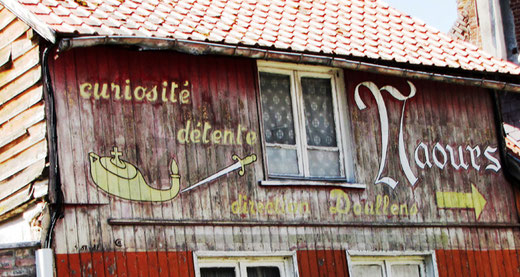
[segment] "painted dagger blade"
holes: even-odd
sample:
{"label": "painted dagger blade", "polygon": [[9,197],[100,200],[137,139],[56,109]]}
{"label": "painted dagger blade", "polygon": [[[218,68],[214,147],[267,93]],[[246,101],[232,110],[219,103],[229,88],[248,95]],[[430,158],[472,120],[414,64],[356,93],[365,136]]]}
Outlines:
{"label": "painted dagger blade", "polygon": [[199,186],[212,181],[220,177],[238,169],[241,169],[239,173],[241,177],[244,173],[244,166],[256,161],[256,156],[257,155],[253,154],[241,159],[235,155],[232,156],[233,160],[238,160],[237,162],[219,171],[200,181],[195,184],[184,189],[179,192],[183,193],[193,189]]}
{"label": "painted dagger blade", "polygon": [[236,162],[236,163],[218,172],[213,174],[206,178],[200,181],[193,185],[181,190],[181,193],[183,193],[193,189],[201,185],[209,182],[220,177],[240,168],[241,168],[241,164],[240,162]]}

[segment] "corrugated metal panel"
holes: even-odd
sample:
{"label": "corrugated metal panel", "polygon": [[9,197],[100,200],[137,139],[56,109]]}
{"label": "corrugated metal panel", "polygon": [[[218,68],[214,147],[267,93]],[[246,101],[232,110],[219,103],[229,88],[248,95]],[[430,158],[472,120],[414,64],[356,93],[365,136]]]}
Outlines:
{"label": "corrugated metal panel", "polygon": [[[45,159],[47,155],[46,128],[42,86],[40,80],[41,74],[38,39],[34,36],[30,28],[0,5],[0,92],[0,216],[4,219],[15,214],[11,212],[32,200],[32,183],[40,177],[45,167]],[[23,208],[16,211],[23,212]]]}

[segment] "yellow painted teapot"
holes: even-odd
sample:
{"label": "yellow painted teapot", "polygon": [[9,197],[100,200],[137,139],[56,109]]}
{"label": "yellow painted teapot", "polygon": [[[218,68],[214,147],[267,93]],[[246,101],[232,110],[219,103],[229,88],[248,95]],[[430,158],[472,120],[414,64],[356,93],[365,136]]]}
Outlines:
{"label": "yellow painted teapot", "polygon": [[97,186],[106,192],[113,195],[127,200],[144,201],[167,201],[173,199],[178,195],[180,187],[180,177],[177,164],[173,158],[170,166],[171,174],[171,187],[168,189],[157,189],[150,186],[145,181],[141,172],[135,166],[130,163],[120,159],[121,154],[115,146],[110,156],[101,157],[93,152],[89,153],[90,168],[90,172],[92,179]]}

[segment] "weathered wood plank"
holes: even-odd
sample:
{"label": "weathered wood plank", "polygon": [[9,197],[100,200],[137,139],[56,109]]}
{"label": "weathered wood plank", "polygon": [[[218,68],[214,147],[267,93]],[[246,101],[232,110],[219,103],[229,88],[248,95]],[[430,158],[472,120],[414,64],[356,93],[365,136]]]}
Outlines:
{"label": "weathered wood plank", "polygon": [[12,60],[11,48],[10,47],[6,47],[2,49],[0,49],[0,69],[5,69],[9,67]]}
{"label": "weathered wood plank", "polygon": [[31,187],[30,185],[26,185],[25,187],[17,192],[12,194],[7,198],[2,199],[0,203],[0,216],[6,214],[19,206],[23,205],[25,203],[31,199]]}
{"label": "weathered wood plank", "polygon": [[[49,66],[54,69],[51,72],[53,88],[55,95],[56,127],[58,134],[62,132],[69,132],[68,130],[69,122],[71,119],[68,113],[67,101],[65,96],[68,89],[68,72],[75,72],[75,66],[71,62],[73,59],[74,52],[66,52],[54,59],[50,59]],[[72,153],[71,138],[59,138],[57,142],[58,159],[60,171],[60,180],[62,184],[70,183],[73,182],[75,185],[72,160],[71,155],[64,155],[64,153]],[[69,186],[62,186],[61,190],[63,194],[65,203],[78,203],[76,193],[76,187],[74,184]]]}
{"label": "weathered wood plank", "polygon": [[27,167],[43,159],[47,156],[47,143],[44,139],[38,143],[25,150],[15,157],[7,161],[0,164],[0,182],[15,174]]}
{"label": "weathered wood plank", "polygon": [[6,104],[4,104],[0,110],[0,125],[4,124],[4,123],[13,118],[25,110],[29,109],[32,106],[41,100],[43,95],[43,90],[41,86],[36,86],[25,92]]}
{"label": "weathered wood plank", "polygon": [[36,46],[19,58],[13,61],[12,65],[9,69],[0,72],[0,87],[2,87],[9,83],[38,64],[40,60],[39,59],[39,47]]}
{"label": "weathered wood plank", "polygon": [[40,159],[40,160],[29,166],[10,178],[0,182],[0,200],[5,198],[22,188],[37,178],[41,175],[44,169],[45,165],[45,159]]}
{"label": "weathered wood plank", "polygon": [[0,139],[0,148],[1,148],[12,142],[14,140],[27,133],[28,128],[44,119],[45,115],[44,107],[44,103],[41,102],[24,111],[10,121],[5,123],[0,127],[0,131],[3,135]]}
{"label": "weathered wood plank", "polygon": [[31,38],[32,34],[32,29],[28,29],[24,35],[19,37],[8,46],[7,46],[3,49],[10,48],[11,50],[11,60],[15,60],[24,55],[37,45],[38,45],[38,40],[34,38]]}
{"label": "weathered wood plank", "polygon": [[[70,118],[68,129],[69,127],[72,155],[72,168],[74,175],[69,177],[75,182],[75,192],[78,203],[97,203],[99,190],[95,187],[89,185],[90,176],[87,165],[89,162],[89,153],[92,152],[97,154],[101,157],[109,154],[111,148],[104,148],[105,145],[111,143],[111,137],[107,135],[106,139],[100,145],[101,149],[92,147],[97,138],[100,136],[104,137],[105,132],[111,131],[105,125],[95,124],[101,121],[107,122],[111,113],[105,111],[102,107],[106,105],[99,103],[93,103],[86,99],[82,99],[77,89],[81,83],[88,81],[90,73],[99,79],[97,66],[98,60],[93,58],[91,52],[84,55],[74,55],[74,62],[76,76],[67,76],[67,92],[66,90],[68,114]],[[96,104],[100,104],[99,114],[105,115],[95,117],[87,116],[94,113],[92,106]],[[103,132],[97,131],[98,130],[103,130]]]}
{"label": "weathered wood plank", "polygon": [[16,19],[16,16],[7,9],[3,8],[0,12],[0,30],[2,30],[7,26],[14,20]]}
{"label": "weathered wood plank", "polygon": [[38,81],[40,80],[41,76],[41,71],[40,67],[34,67],[28,71],[24,73],[16,79],[10,82],[5,86],[0,88],[0,105],[2,105],[9,101],[16,96],[25,91],[32,86]]}
{"label": "weathered wood plank", "polygon": [[0,33],[0,49],[1,49],[12,43],[14,41],[19,37],[25,34],[25,33],[29,28],[29,26],[25,24],[25,23],[18,19],[12,22],[4,28],[2,30]]}

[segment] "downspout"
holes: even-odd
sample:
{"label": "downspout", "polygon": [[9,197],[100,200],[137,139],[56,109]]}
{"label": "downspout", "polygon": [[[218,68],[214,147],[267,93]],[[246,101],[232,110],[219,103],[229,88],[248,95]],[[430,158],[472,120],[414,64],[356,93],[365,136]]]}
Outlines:
{"label": "downspout", "polygon": [[49,195],[51,218],[51,222],[42,249],[36,250],[36,268],[37,276],[48,277],[54,276],[54,255],[52,249],[52,245],[54,230],[57,220],[63,217],[63,198],[58,167],[57,142],[56,117],[54,95],[48,63],[49,55],[54,52],[56,48],[56,44],[52,44],[45,46],[41,56],[42,70],[42,75],[44,86],[44,100],[46,104],[47,132],[47,137],[49,148]]}

